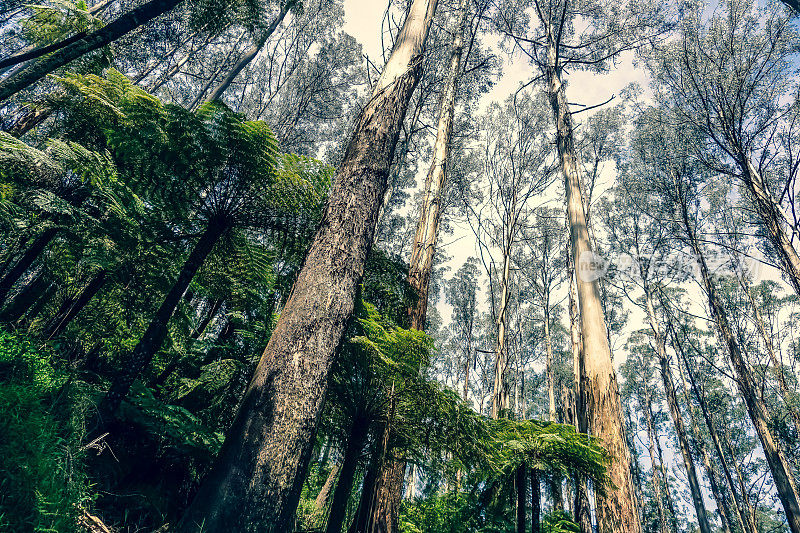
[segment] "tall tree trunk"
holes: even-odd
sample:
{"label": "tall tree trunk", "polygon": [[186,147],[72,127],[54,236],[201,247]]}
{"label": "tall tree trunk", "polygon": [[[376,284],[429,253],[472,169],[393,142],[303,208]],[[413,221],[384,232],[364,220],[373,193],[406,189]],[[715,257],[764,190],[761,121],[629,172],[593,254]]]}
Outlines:
{"label": "tall tree trunk", "polygon": [[722,469],[729,490],[733,496],[737,515],[737,519],[740,530],[744,532],[753,530],[750,526],[734,484],[733,478],[726,458],[723,452],[718,434],[712,416],[707,407],[702,395],[691,371],[689,360],[679,339],[673,324],[669,321],[668,326],[672,335],[674,345],[682,360],[694,394],[703,415],[705,423],[713,444]]}
{"label": "tall tree trunk", "polygon": [[[367,533],[374,506],[375,492],[377,482],[380,468],[385,454],[385,447],[382,443],[378,443],[375,447],[371,456],[369,465],[366,471],[362,485],[361,495],[357,509],[351,525],[348,529],[348,533]],[[384,438],[388,437],[387,427],[384,427],[383,434]]]}
{"label": "tall tree trunk", "polygon": [[518,466],[515,473],[516,505],[516,533],[525,533],[527,502],[527,478],[525,464]]}
{"label": "tall tree trunk", "polygon": [[403,494],[402,489],[405,476],[406,461],[388,458],[380,469],[375,491],[372,514],[368,528],[368,533],[394,533],[398,531],[399,510]]}
{"label": "tall tree trunk", "polygon": [[0,102],[33,84],[57,69],[86,54],[110,43],[116,40],[153,19],[173,9],[184,0],[151,0],[121,16],[104,27],[89,34],[78,41],[64,47],[45,58],[40,59],[25,69],[6,79],[0,81]]}
{"label": "tall tree trunk", "polygon": [[688,385],[683,372],[682,365],[678,362],[679,375],[681,379],[683,397],[690,420],[695,447],[700,453],[712,493],[716,503],[718,511],[722,510],[721,518],[723,533],[732,533],[733,516],[731,512],[730,507],[722,492],[717,479],[717,475],[710,457],[706,449],[695,414],[691,400]]}
{"label": "tall tree trunk", "polygon": [[541,529],[540,525],[541,511],[541,499],[539,473],[532,468],[530,472],[531,488],[531,506],[532,514],[531,533],[540,533]]}
{"label": "tall tree trunk", "polygon": [[12,323],[16,322],[23,317],[26,312],[33,306],[37,299],[43,296],[52,282],[46,274],[45,270],[41,270],[12,300],[9,301],[0,314],[0,322],[8,323]]}
{"label": "tall tree trunk", "polygon": [[503,266],[500,282],[500,289],[501,293],[496,325],[497,329],[497,338],[495,351],[494,380],[491,415],[495,419],[499,418],[504,410],[509,408],[509,389],[507,375],[509,364],[506,338],[509,300],[510,296],[510,278],[511,246],[510,239],[507,238],[504,249]]}
{"label": "tall tree trunk", "polygon": [[13,286],[16,282],[32,265],[41,254],[56,235],[58,230],[55,226],[47,229],[38,235],[14,266],[6,272],[0,280],[0,306],[4,304]]}
{"label": "tall tree trunk", "polygon": [[326,506],[334,486],[334,483],[340,470],[341,464],[337,462],[331,469],[327,478],[316,498],[314,506],[318,513],[324,512]]}
{"label": "tall tree trunk", "polygon": [[747,486],[747,482],[742,471],[740,463],[735,454],[729,437],[727,433],[723,431],[722,436],[727,452],[731,458],[739,489],[749,521],[749,525],[752,531],[759,531],[758,524],[758,516],[752,502]]}
{"label": "tall tree trunk", "polygon": [[338,480],[334,491],[327,523],[326,533],[341,533],[347,509],[347,505],[354,482],[356,467],[368,433],[368,424],[356,416],[353,422],[344,452]]}
{"label": "tall tree trunk", "polygon": [[653,417],[650,393],[646,392],[646,398],[643,398],[644,408],[644,414],[648,439],[648,450],[651,461],[651,467],[653,474],[653,484],[659,519],[659,526],[662,533],[675,533],[668,527],[668,521],[671,522],[664,504],[665,498],[663,492],[665,484],[665,480],[662,476],[663,470],[656,453],[656,441],[657,437],[653,423]]}
{"label": "tall tree trunk", "polygon": [[204,96],[214,83],[223,70],[234,53],[245,39],[246,34],[242,32],[235,46],[232,46],[219,66],[200,89],[195,97],[187,107],[194,112],[204,100]]}
{"label": "tall tree trunk", "polygon": [[[577,302],[576,273],[568,250],[567,257],[569,286],[569,307],[571,343],[573,355],[575,386],[575,405],[574,410],[576,431],[584,434],[588,432],[588,419],[585,407],[585,381],[584,358],[582,352],[582,343],[579,325],[579,311]],[[576,473],[575,478],[575,497],[574,504],[576,521],[579,525],[581,533],[593,533],[591,513],[591,504],[589,499],[587,481],[584,475]]]}
{"label": "tall tree trunk", "polygon": [[54,317],[43,331],[42,336],[44,339],[49,340],[59,335],[90,301],[104,285],[106,281],[107,271],[103,268],[93,277],[76,298],[70,300],[66,306]]}
{"label": "tall tree trunk", "polygon": [[[555,377],[554,358],[550,326],[550,316],[549,297],[546,297],[544,307],[544,333],[546,353],[546,369],[548,384],[548,408],[549,420],[554,423],[558,423],[557,409],[555,395]],[[564,511],[564,504],[562,490],[561,476],[553,475],[550,484],[550,490],[553,500],[553,510]]]}
{"label": "tall tree trunk", "polygon": [[[716,324],[720,338],[726,346],[730,362],[736,376],[736,383],[747,407],[748,413],[758,435],[780,499],[782,503],[792,533],[800,533],[800,501],[793,472],[782,451],[779,447],[770,428],[767,410],[758,394],[756,385],[736,339],[730,327],[726,311],[718,296],[707,266],[704,255],[689,218],[686,199],[681,197],[680,206],[683,224],[691,246],[699,265],[701,280],[707,295],[711,317]],[[677,190],[681,193],[684,189],[674,173]]]}
{"label": "tall tree trunk", "polygon": [[30,47],[20,52],[0,60],[0,73],[10,67],[23,63],[30,60],[38,58],[63,48],[71,44],[80,40],[87,35],[87,31],[80,31],[57,42],[46,45],[35,47]]}
{"label": "tall tree trunk", "polygon": [[224,93],[243,69],[247,67],[250,63],[259,53],[274,32],[282,22],[289,11],[297,2],[297,0],[283,0],[278,15],[270,24],[252,47],[248,49],[235,65],[230,70],[226,76],[216,87],[205,102],[208,102],[221,99]]}
{"label": "tall tree trunk", "polygon": [[167,326],[168,322],[197,271],[226,229],[226,224],[211,221],[185,261],[177,278],[163,300],[161,305],[151,320],[146,330],[126,361],[125,366],[116,374],[113,382],[103,401],[100,411],[101,415],[113,415],[140,374],[150,363],[166,337],[168,331]]}
{"label": "tall tree trunk", "polygon": [[285,532],[296,508],[312,446],[312,438],[319,416],[335,351],[343,336],[346,323],[353,311],[357,289],[363,274],[366,257],[372,245],[378,212],[386,186],[386,179],[408,102],[417,83],[424,47],[438,0],[414,0],[392,53],[369,101],[361,112],[331,190],[324,215],[294,286],[243,399],[237,415],[215,464],[182,520],[183,531],[193,531],[201,522],[207,530]]}
{"label": "tall tree trunk", "polygon": [[743,152],[739,156],[739,164],[746,187],[753,197],[756,210],[765,226],[770,240],[780,259],[784,271],[798,296],[800,296],[800,258],[784,228],[780,209],[763,178]]}
{"label": "tall tree trunk", "polygon": [[677,533],[677,513],[675,507],[674,500],[671,493],[671,488],[667,471],[666,462],[663,456],[663,450],[657,429],[656,428],[655,438],[661,477],[664,483],[664,493],[668,510],[670,514],[670,526],[673,532]]}
{"label": "tall tree trunk", "polygon": [[786,378],[784,366],[777,356],[772,338],[766,331],[762,314],[749,288],[741,277],[737,275],[737,278],[742,289],[745,293],[750,304],[758,331],[766,350],[775,373],[784,401],[785,408],[789,413],[792,418],[796,431],[800,431],[800,413],[792,404],[791,400],[793,395],[789,388]]}
{"label": "tall tree trunk", "polygon": [[462,58],[464,46],[464,35],[468,12],[466,0],[459,0],[459,21],[451,48],[448,76],[441,98],[436,138],[433,157],[426,177],[421,210],[412,247],[409,272],[409,282],[419,297],[415,304],[410,310],[411,324],[412,328],[422,331],[425,326],[429,286],[436,246],[441,215],[442,198],[448,174],[448,167],[458,85],[462,69]]}
{"label": "tall tree trunk", "polygon": [[633,435],[630,430],[635,430],[635,426],[632,420],[630,410],[627,406],[624,406],[624,414],[626,426],[626,435],[627,443],[631,456],[631,474],[635,490],[637,508],[641,510],[641,494],[643,483],[643,477],[638,455],[635,448],[635,444],[633,440]]}
{"label": "tall tree trunk", "polygon": [[677,437],[687,475],[691,495],[701,533],[712,533],[703,499],[702,493],[695,466],[691,453],[676,395],[665,344],[665,340],[655,313],[651,293],[646,281],[644,281],[646,310],[651,330],[653,334],[659,362],[659,368],[667,402]]}
{"label": "tall tree trunk", "polygon": [[603,493],[596,493],[598,527],[601,533],[639,533],[641,528],[630,471],[630,457],[625,438],[618,384],[611,357],[598,282],[593,276],[581,276],[581,264],[592,254],[583,202],[577,152],[574,143],[574,130],[552,35],[550,38],[546,74],[548,94],[556,126],[556,144],[565,184],[570,233],[571,257],[575,269],[583,344],[582,352],[586,377],[585,405],[591,434],[600,439],[612,458],[607,472],[614,487]]}

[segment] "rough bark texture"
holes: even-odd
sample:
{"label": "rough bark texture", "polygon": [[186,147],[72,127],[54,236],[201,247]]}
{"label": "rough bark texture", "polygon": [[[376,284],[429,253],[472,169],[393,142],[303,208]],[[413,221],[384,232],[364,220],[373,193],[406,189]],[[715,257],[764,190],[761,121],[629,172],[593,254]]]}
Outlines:
{"label": "rough bark texture", "polygon": [[32,266],[34,262],[41,254],[50,242],[57,234],[57,228],[49,228],[37,236],[29,247],[17,262],[0,280],[0,305],[4,304],[15,282]]}
{"label": "rough bark texture", "polygon": [[[796,484],[792,470],[770,429],[767,410],[758,393],[758,387],[748,367],[728,320],[726,311],[718,296],[707,266],[703,252],[690,221],[686,201],[682,199],[680,207],[685,231],[689,237],[689,241],[699,265],[701,280],[706,292],[711,316],[715,323],[721,340],[726,345],[730,363],[736,376],[736,383],[747,407],[748,412],[760,441],[790,528],[793,533],[800,533],[800,503]],[[678,190],[682,190],[680,183],[676,183]]]}
{"label": "rough bark texture", "polygon": [[243,399],[238,413],[215,464],[182,521],[183,531],[194,531],[200,523],[209,531],[256,531],[268,533],[281,533],[287,530],[298,501],[335,351],[343,336],[346,324],[354,308],[356,292],[362,276],[367,255],[372,245],[378,212],[386,187],[386,179],[408,102],[418,80],[423,49],[437,4],[437,0],[414,0],[389,60],[371,98],[356,121],[353,134],[333,184],[324,215],[294,286]]}
{"label": "rough bark texture", "polygon": [[586,379],[585,404],[591,434],[600,439],[613,459],[607,471],[614,487],[596,496],[598,528],[601,533],[639,533],[641,528],[630,471],[630,459],[625,437],[618,385],[611,358],[598,283],[590,277],[581,276],[581,258],[585,262],[588,255],[592,254],[582,196],[578,160],[573,137],[574,129],[558,67],[555,48],[551,46],[548,54],[549,64],[546,72],[548,92],[556,126],[556,144],[565,181],[571,248],[571,259],[575,269],[583,346],[582,351]]}
{"label": "rough bark texture", "polygon": [[[575,387],[575,405],[574,412],[576,429],[581,433],[588,433],[588,420],[585,407],[585,372],[583,366],[582,344],[579,326],[579,312],[577,304],[577,294],[575,272],[568,254],[568,277],[570,281],[569,296],[569,308],[571,339],[574,365]],[[575,517],[582,533],[593,533],[591,514],[591,506],[589,498],[586,478],[580,474],[575,474],[575,497],[574,501]]]}
{"label": "rough bark texture", "polygon": [[277,17],[273,20],[254,45],[246,51],[246,52],[231,69],[226,76],[217,86],[212,92],[206,101],[208,102],[221,99],[224,93],[243,69],[247,67],[258,54],[277,28],[282,22],[289,11],[297,2],[297,0],[285,0],[282,4]]}
{"label": "rough bark texture", "polygon": [[156,353],[160,348],[167,334],[167,323],[177,307],[183,295],[197,271],[226,229],[224,225],[217,223],[210,223],[186,259],[176,280],[165,297],[156,313],[151,320],[145,332],[131,353],[124,367],[116,374],[115,379],[104,399],[100,412],[105,415],[113,414],[128,393],[132,385],[142,372],[150,363]]}
{"label": "rough bark texture", "polygon": [[341,533],[346,514],[347,504],[352,490],[359,458],[368,433],[368,425],[356,418],[351,428],[344,452],[336,488],[333,495],[326,529],[326,533]]}
{"label": "rough bark texture", "polygon": [[405,476],[406,461],[393,459],[387,461],[380,471],[376,487],[371,520],[366,531],[370,533],[397,533],[399,512],[403,494],[402,489]]}
{"label": "rough bark texture", "polygon": [[0,102],[33,84],[52,72],[87,53],[93,51],[114,41],[158,16],[175,8],[182,0],[150,0],[150,1],[126,13],[102,28],[34,63],[20,72],[0,82]]}
{"label": "rough bark texture", "polygon": [[654,336],[656,349],[659,361],[659,369],[667,402],[677,437],[687,475],[691,495],[701,533],[711,533],[711,529],[702,495],[701,489],[685,429],[682,415],[680,411],[667,355],[664,336],[656,316],[649,288],[645,283],[645,300],[648,318],[651,330]]}

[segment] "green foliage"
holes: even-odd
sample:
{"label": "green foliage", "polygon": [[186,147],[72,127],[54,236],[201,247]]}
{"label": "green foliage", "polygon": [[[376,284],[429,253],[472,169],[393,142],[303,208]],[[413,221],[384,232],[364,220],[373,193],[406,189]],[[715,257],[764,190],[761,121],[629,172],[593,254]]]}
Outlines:
{"label": "green foliage", "polygon": [[563,511],[554,511],[544,517],[541,524],[541,533],[580,533],[580,527],[573,519],[572,515]]}
{"label": "green foliage", "polygon": [[87,32],[97,29],[102,26],[102,21],[89,13],[89,8],[84,0],[73,2],[69,0],[49,0],[49,5],[31,5],[32,15],[28,18],[23,20],[21,24],[25,38],[36,46],[40,46],[56,42],[73,33],[82,32]]}
{"label": "green foliage", "polygon": [[399,531],[403,533],[453,533],[484,532],[488,530],[477,523],[473,509],[479,504],[475,498],[461,492],[449,492],[441,495],[433,495],[429,497],[412,501],[405,500],[401,503],[399,522]]}
{"label": "green foliage", "polygon": [[[79,403],[77,393],[70,383],[67,371],[59,365],[50,349],[36,347],[24,336],[0,331],[0,445],[0,531],[70,532],[76,529],[76,517],[80,507],[86,505],[90,499],[90,486],[83,468],[83,450],[80,444],[82,433],[79,423],[80,413],[71,412]],[[65,409],[58,409],[61,404],[70,405]]]}

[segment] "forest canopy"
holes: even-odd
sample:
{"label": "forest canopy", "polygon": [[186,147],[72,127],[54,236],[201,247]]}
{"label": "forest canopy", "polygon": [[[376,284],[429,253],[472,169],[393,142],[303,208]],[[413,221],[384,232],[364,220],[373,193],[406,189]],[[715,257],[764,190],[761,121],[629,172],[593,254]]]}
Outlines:
{"label": "forest canopy", "polygon": [[38,4],[0,0],[0,532],[503,533],[800,533],[800,212],[800,31],[797,0],[614,0],[44,0]]}

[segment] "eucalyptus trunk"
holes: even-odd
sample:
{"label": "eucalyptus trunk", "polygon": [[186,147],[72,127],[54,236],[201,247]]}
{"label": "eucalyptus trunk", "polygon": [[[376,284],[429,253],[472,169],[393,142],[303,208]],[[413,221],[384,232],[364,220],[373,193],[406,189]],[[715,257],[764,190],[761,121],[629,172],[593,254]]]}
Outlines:
{"label": "eucalyptus trunk", "polygon": [[386,187],[386,181],[408,102],[418,81],[425,44],[438,0],[414,0],[391,55],[371,97],[356,120],[351,138],[331,189],[323,217],[293,288],[241,403],[237,415],[215,464],[183,518],[181,526],[184,531],[192,531],[200,524],[210,531],[256,531],[268,533],[281,533],[288,530],[299,498],[313,444],[313,435],[320,415],[335,352],[343,337],[346,324],[353,311],[367,256],[373,243],[377,216]]}
{"label": "eucalyptus trunk", "polygon": [[5,100],[40,80],[57,69],[86,54],[113,42],[135,29],[178,6],[184,0],[151,0],[146,3],[124,14],[107,25],[56,51],[47,57],[38,60],[23,70],[0,82],[0,102]]}
{"label": "eucalyptus trunk", "polygon": [[497,338],[495,351],[494,380],[491,414],[492,418],[496,419],[500,417],[503,411],[509,408],[509,386],[507,378],[507,373],[509,365],[508,350],[506,339],[507,333],[508,310],[510,294],[510,276],[511,248],[510,237],[507,237],[503,255],[503,264],[500,282],[500,303],[498,311],[496,324],[497,332]]}
{"label": "eucalyptus trunk", "polygon": [[224,93],[233,82],[242,70],[246,68],[259,53],[274,32],[280,25],[291,8],[296,4],[298,0],[284,0],[281,4],[279,12],[277,16],[270,24],[255,43],[244,54],[230,70],[223,80],[214,89],[206,101],[208,102],[221,99]]}
{"label": "eucalyptus trunk", "polygon": [[[769,425],[769,418],[767,409],[758,393],[758,387],[746,362],[738,342],[730,326],[727,313],[718,295],[712,279],[701,247],[689,218],[687,200],[681,197],[679,206],[685,231],[699,266],[701,282],[706,292],[711,318],[716,324],[719,336],[727,349],[729,360],[736,377],[735,381],[746,406],[750,417],[760,441],[790,528],[793,533],[800,533],[800,499],[791,466],[786,459],[775,438]],[[677,175],[673,174],[677,192],[682,193],[683,189]]]}
{"label": "eucalyptus trunk", "polygon": [[556,127],[556,146],[565,183],[572,263],[575,267],[582,340],[582,355],[586,382],[585,403],[590,433],[602,442],[612,459],[607,472],[612,484],[606,492],[596,494],[597,520],[600,532],[640,533],[641,527],[630,470],[630,455],[625,438],[618,384],[613,366],[598,282],[591,273],[581,271],[592,253],[583,201],[578,159],[574,141],[574,127],[565,92],[553,37],[551,35],[548,51],[548,64],[545,70],[547,89]]}
{"label": "eucalyptus trunk", "polygon": [[[579,325],[580,320],[577,302],[576,275],[568,250],[568,277],[570,281],[569,292],[569,307],[571,342],[574,366],[575,386],[575,402],[574,413],[576,430],[581,433],[588,433],[588,419],[585,407],[585,381],[584,358],[582,354],[582,342]],[[579,473],[575,473],[575,493],[574,504],[576,521],[579,525],[581,533],[593,533],[591,513],[591,505],[588,494],[587,478]]]}
{"label": "eucalyptus trunk", "polygon": [[701,489],[685,429],[682,415],[680,411],[667,355],[665,341],[661,327],[656,316],[650,290],[645,281],[645,301],[647,314],[651,330],[653,334],[659,363],[659,369],[670,413],[677,436],[682,458],[685,466],[691,495],[701,533],[711,533],[711,529],[702,495]]}
{"label": "eucalyptus trunk", "polygon": [[428,299],[429,285],[437,242],[442,206],[442,199],[448,175],[448,167],[458,85],[462,69],[462,60],[464,45],[464,35],[468,12],[466,0],[459,0],[459,21],[451,48],[448,74],[441,98],[436,138],[432,162],[426,176],[422,207],[413,241],[408,280],[418,296],[416,303],[410,310],[411,327],[420,331],[424,330]]}
{"label": "eucalyptus trunk", "polygon": [[772,195],[764,179],[750,161],[742,152],[739,156],[739,165],[742,170],[745,184],[753,198],[755,209],[764,224],[769,238],[780,259],[784,271],[798,296],[800,296],[800,257],[792,244],[792,240],[785,230],[782,220],[783,218],[778,203]]}
{"label": "eucalyptus trunk", "polygon": [[[705,424],[714,446],[714,450],[718,458],[729,490],[733,496],[735,505],[737,522],[742,532],[751,531],[752,527],[749,524],[749,520],[744,513],[743,506],[736,491],[732,475],[726,458],[723,452],[720,441],[712,415],[708,409],[706,404],[692,373],[689,364],[689,360],[678,337],[673,324],[669,321],[668,325],[673,339],[673,343],[684,364],[683,368],[685,369],[693,392],[702,413]],[[697,433],[699,436],[699,427]]]}

